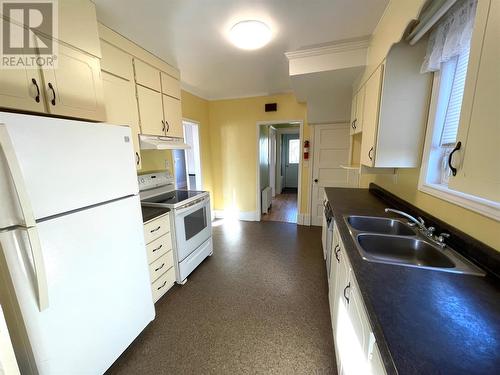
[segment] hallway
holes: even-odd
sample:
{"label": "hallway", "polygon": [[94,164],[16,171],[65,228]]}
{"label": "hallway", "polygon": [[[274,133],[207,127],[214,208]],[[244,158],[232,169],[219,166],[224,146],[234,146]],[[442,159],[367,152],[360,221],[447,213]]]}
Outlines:
{"label": "hallway", "polygon": [[297,193],[296,189],[284,189],[282,194],[276,195],[272,200],[272,205],[268,213],[264,215],[262,215],[261,220],[264,221],[272,221],[292,223],[297,223],[297,216],[298,212],[297,207]]}
{"label": "hallway", "polygon": [[203,262],[190,276],[185,286],[176,285],[156,305],[156,318],[109,370],[109,374],[279,374],[335,374],[336,370],[329,310],[325,263],[322,254],[320,229],[273,222],[267,223],[214,221],[214,255]]}

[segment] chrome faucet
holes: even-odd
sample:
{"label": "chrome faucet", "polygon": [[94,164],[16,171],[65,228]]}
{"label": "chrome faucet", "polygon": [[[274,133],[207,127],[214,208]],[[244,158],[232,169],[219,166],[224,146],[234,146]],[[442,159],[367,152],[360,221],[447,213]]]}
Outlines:
{"label": "chrome faucet", "polygon": [[420,217],[416,218],[402,211],[394,209],[389,208],[385,208],[385,213],[391,212],[395,213],[408,219],[414,224],[412,225],[416,225],[423,231],[427,233],[428,229],[432,228],[432,231],[434,231],[434,227],[427,228],[426,228],[424,224],[425,224],[424,220]]}
{"label": "chrome faucet", "polygon": [[421,232],[435,243],[441,247],[446,247],[445,239],[451,236],[447,233],[442,233],[438,236],[434,236],[435,227],[431,226],[426,228],[424,220],[420,217],[416,218],[402,211],[389,208],[385,208],[385,213],[391,212],[395,213],[408,219],[412,222],[407,225],[414,226],[418,226]]}

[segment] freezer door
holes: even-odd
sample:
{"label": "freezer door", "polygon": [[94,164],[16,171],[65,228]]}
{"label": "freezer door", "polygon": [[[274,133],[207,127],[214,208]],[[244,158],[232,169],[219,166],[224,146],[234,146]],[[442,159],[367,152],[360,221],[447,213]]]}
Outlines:
{"label": "freezer door", "polygon": [[[37,226],[41,244],[48,288],[48,308],[40,313],[33,287],[33,269],[25,232],[21,230],[0,233],[0,247],[9,269],[1,268],[0,277],[10,276],[10,280],[1,282],[0,304],[9,306],[10,315],[6,314],[10,330],[15,332],[12,337],[22,374],[61,374],[102,374],[118,357],[154,317],[151,287],[144,241],[139,199],[135,196],[40,222]],[[23,318],[14,321],[13,314]]]}
{"label": "freezer door", "polygon": [[[21,114],[0,112],[0,124],[4,124],[18,164],[22,173],[27,192],[36,220],[138,193],[137,177],[130,129],[125,126],[120,126]],[[5,154],[5,146],[3,141],[0,151],[0,229],[19,224],[20,216]]]}

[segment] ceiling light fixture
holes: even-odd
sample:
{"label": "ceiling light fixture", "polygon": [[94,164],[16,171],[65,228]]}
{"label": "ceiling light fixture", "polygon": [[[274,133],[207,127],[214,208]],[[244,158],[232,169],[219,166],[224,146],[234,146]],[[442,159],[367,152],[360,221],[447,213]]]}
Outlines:
{"label": "ceiling light fixture", "polygon": [[230,30],[230,39],[234,45],[241,49],[254,50],[265,46],[271,39],[272,33],[270,28],[263,22],[255,20],[247,20],[236,23]]}

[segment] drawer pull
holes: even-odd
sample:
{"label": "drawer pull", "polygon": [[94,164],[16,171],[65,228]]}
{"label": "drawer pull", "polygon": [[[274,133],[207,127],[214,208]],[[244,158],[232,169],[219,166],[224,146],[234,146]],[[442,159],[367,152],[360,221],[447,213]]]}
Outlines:
{"label": "drawer pull", "polygon": [[56,93],[54,88],[52,84],[49,81],[48,86],[51,91],[52,91],[53,95],[53,97],[51,101],[50,101],[52,105],[56,106]]}
{"label": "drawer pull", "polygon": [[348,305],[350,301],[348,300],[350,300],[349,297],[346,296],[346,293],[347,289],[350,289],[350,282],[349,282],[344,289],[343,294],[345,299],[346,299]]}
{"label": "drawer pull", "polygon": [[160,267],[159,265],[159,267],[155,269],[155,272],[159,271],[161,269],[165,266],[165,263],[162,263]]}
{"label": "drawer pull", "polygon": [[35,100],[38,104],[40,101],[40,91],[39,87],[35,78],[32,78],[32,82],[35,86],[37,91],[37,94],[35,98]]}
{"label": "drawer pull", "polygon": [[160,226],[159,226],[156,228],[151,230],[150,233],[153,233],[157,231],[162,227]]}
{"label": "drawer pull", "polygon": [[340,246],[338,243],[335,247],[334,253],[338,263],[340,263],[340,259],[338,254],[340,251]]}
{"label": "drawer pull", "polygon": [[155,252],[159,250],[163,247],[163,244],[160,245],[160,246],[152,250],[152,252]]}
{"label": "drawer pull", "polygon": [[157,287],[157,290],[160,290],[161,289],[166,285],[167,281],[165,280],[163,284],[161,286]]}

